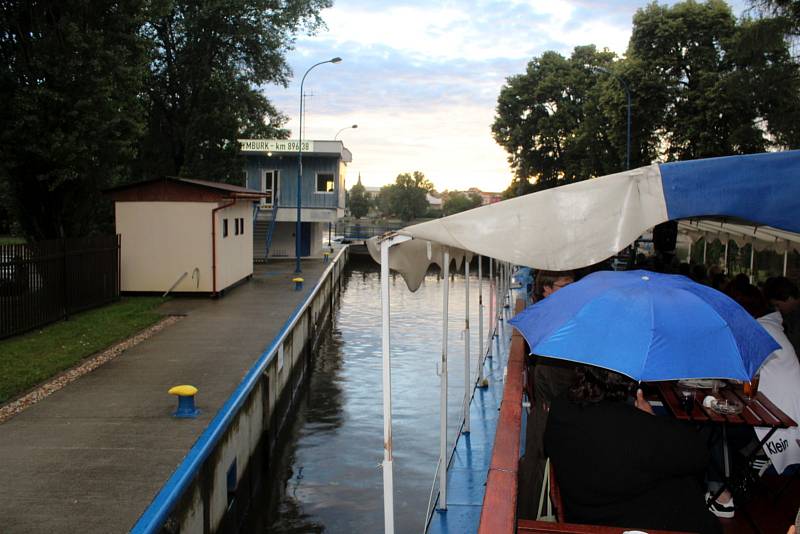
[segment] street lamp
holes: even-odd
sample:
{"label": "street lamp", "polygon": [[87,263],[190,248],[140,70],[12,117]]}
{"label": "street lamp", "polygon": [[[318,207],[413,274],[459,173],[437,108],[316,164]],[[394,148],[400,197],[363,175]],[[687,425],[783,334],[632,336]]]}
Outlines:
{"label": "street lamp", "polygon": [[299,130],[298,155],[297,195],[296,239],[296,266],[295,273],[301,273],[301,222],[301,206],[302,176],[303,172],[302,167],[302,133],[303,111],[303,87],[305,79],[311,70],[320,65],[328,63],[338,63],[343,60],[339,57],[334,57],[332,59],[320,62],[313,65],[307,69],[301,80],[300,93],[300,107]]}
{"label": "street lamp", "polygon": [[354,129],[358,128],[358,125],[356,124],[352,124],[354,125],[348,126],[339,130],[334,137],[334,141],[335,140],[337,139],[339,134],[345,130],[350,129]]}
{"label": "street lamp", "polygon": [[631,96],[628,84],[624,78],[605,68],[600,66],[590,65],[586,65],[587,68],[595,72],[599,72],[613,76],[621,83],[626,93],[627,101],[627,131],[626,154],[626,169],[630,169],[630,156],[631,134]]}

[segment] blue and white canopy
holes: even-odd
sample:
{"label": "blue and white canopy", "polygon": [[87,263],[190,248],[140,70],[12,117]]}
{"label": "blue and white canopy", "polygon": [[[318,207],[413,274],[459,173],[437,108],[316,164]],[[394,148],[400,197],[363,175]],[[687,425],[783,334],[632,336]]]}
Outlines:
{"label": "blue and white canopy", "polygon": [[[781,152],[705,159],[652,165],[542,191],[405,228],[398,233],[420,240],[535,268],[557,270],[575,269],[596,263],[616,254],[654,225],[670,220],[681,220],[680,231],[693,237],[717,234],[741,241],[777,244],[776,249],[800,248],[800,151]],[[422,270],[436,259],[429,246],[424,258],[420,246],[408,242],[392,247],[392,255],[400,259],[403,248],[417,248],[403,263],[407,265],[423,263]],[[408,279],[418,278],[406,269],[399,269]]]}

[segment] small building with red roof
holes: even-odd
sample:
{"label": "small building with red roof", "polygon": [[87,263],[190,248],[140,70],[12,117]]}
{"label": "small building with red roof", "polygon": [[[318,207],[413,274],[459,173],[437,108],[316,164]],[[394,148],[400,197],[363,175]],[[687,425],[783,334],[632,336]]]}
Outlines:
{"label": "small building with red roof", "polygon": [[247,188],[218,182],[167,177],[120,186],[106,191],[114,201],[116,231],[121,237],[121,292],[156,292],[207,293],[216,295],[251,276],[253,272],[253,225],[254,207],[264,194]]}

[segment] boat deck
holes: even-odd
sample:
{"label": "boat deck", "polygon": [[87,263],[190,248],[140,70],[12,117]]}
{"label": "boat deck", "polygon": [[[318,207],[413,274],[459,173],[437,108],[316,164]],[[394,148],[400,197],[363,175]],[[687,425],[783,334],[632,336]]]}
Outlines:
{"label": "boat deck", "polygon": [[493,339],[491,357],[485,358],[484,373],[489,383],[488,387],[475,389],[470,406],[470,433],[460,432],[447,472],[447,510],[440,510],[438,498],[430,520],[427,532],[431,534],[437,534],[477,532],[482,508],[487,477],[491,460],[500,407],[503,396],[504,378],[512,329],[502,320],[498,329],[499,335]]}

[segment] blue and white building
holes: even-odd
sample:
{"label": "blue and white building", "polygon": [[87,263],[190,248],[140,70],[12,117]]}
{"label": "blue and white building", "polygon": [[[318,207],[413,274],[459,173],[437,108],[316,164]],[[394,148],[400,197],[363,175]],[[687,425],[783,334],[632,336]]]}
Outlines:
{"label": "blue and white building", "polygon": [[[295,257],[295,232],[297,216],[298,140],[258,139],[239,139],[241,153],[246,157],[244,186],[267,194],[254,209],[253,253],[255,261],[262,261],[266,258]],[[345,214],[345,181],[347,164],[352,161],[352,154],[341,141],[303,140],[302,145],[301,213],[301,257],[321,257],[323,240],[330,225]]]}

